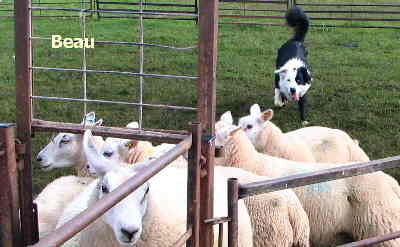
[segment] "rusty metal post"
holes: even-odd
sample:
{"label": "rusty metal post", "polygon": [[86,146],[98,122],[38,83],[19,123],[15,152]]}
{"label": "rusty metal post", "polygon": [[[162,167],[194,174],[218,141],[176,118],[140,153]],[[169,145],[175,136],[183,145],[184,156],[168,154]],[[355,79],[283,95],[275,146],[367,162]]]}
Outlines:
{"label": "rusty metal post", "polygon": [[186,246],[195,247],[199,247],[199,238],[200,208],[200,168],[201,146],[201,127],[200,123],[191,123],[192,145],[189,151],[188,156],[188,168],[187,201],[187,229],[192,229],[192,234],[190,239],[188,239]]}
{"label": "rusty metal post", "polygon": [[0,124],[0,173],[1,181],[0,192],[0,213],[1,237],[0,246],[5,247],[14,247],[21,246],[20,237],[19,205],[18,190],[17,169],[15,149],[14,128],[15,124]]}
{"label": "rusty metal post", "polygon": [[216,96],[216,76],[217,54],[218,26],[218,0],[199,0],[199,40],[198,47],[199,51],[198,74],[198,120],[201,124],[203,129],[203,135],[202,154],[205,158],[205,162],[202,163],[202,168],[206,175],[201,178],[200,185],[201,189],[200,216],[200,247],[209,247],[213,245],[213,226],[203,221],[213,217],[213,194],[214,172],[214,150],[215,120]]}
{"label": "rusty metal post", "polygon": [[15,16],[15,35],[16,79],[16,106],[17,137],[20,142],[25,145],[25,153],[20,160],[21,163],[19,167],[23,168],[20,172],[19,181],[20,179],[20,196],[22,237],[25,245],[33,244],[37,240],[38,236],[34,236],[35,229],[33,216],[32,191],[31,151],[31,135],[32,107],[31,97],[32,93],[32,74],[31,69],[32,65],[31,34],[31,0],[17,0],[14,2]]}
{"label": "rusty metal post", "polygon": [[228,216],[231,220],[228,223],[228,247],[238,247],[238,202],[239,194],[238,196],[239,188],[239,184],[237,179],[235,178],[231,178],[229,179],[228,180],[228,197],[227,195],[228,203]]}

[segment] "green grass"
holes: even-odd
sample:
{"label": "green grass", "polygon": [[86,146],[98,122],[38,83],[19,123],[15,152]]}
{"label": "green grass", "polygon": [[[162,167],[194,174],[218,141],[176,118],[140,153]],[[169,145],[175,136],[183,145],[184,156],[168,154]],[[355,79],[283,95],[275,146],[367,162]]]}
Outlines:
{"label": "green grass", "polygon": [[[371,159],[375,159],[398,155],[399,141],[400,102],[399,93],[400,72],[398,63],[400,34],[398,30],[321,28],[311,28],[306,41],[315,82],[309,92],[309,118],[312,124],[342,129],[358,140]],[[235,118],[247,114],[250,106],[255,103],[261,104],[262,109],[271,108],[273,103],[273,75],[276,51],[292,34],[284,27],[220,25],[219,30],[217,84],[217,117],[227,110],[231,110]],[[14,22],[10,19],[0,19],[0,102],[0,122],[15,122],[15,75],[12,57],[14,53]],[[196,106],[196,80],[145,78],[144,102],[186,106]],[[144,71],[148,73],[191,75],[197,75],[197,51],[175,51],[146,47]],[[139,78],[118,75],[88,74],[88,98],[138,102]],[[197,25],[193,22],[145,20],[145,42],[181,47],[194,46],[197,41]],[[139,48],[134,46],[99,45],[87,53],[88,69],[96,69],[139,72]],[[34,95],[68,97],[82,97],[82,84],[80,73],[34,71]],[[138,41],[138,24],[136,20],[120,19],[97,19],[87,17],[87,36],[100,40]],[[49,41],[34,41],[34,66],[80,68],[80,49],[52,49]],[[83,106],[78,103],[52,102],[34,100],[35,118],[56,121],[81,122]],[[188,121],[195,120],[195,113],[144,108],[144,127],[153,128],[186,129]],[[79,18],[40,18],[33,21],[34,36],[48,37],[54,33],[69,37],[80,37]],[[138,118],[137,108],[123,106],[88,104],[88,109],[96,111],[97,118],[103,118],[107,126],[122,126]],[[301,127],[296,105],[292,103],[280,110],[276,110],[273,121],[286,132]],[[36,192],[55,177],[71,172],[67,169],[43,173],[34,162],[34,184]],[[34,155],[47,143],[49,134],[36,133],[33,148]],[[400,173],[392,169],[389,173],[399,179]]]}

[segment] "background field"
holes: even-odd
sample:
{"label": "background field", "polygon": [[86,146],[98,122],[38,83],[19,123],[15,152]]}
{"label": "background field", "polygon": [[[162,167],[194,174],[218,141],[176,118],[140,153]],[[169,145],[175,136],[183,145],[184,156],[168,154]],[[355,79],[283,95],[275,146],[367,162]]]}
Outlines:
{"label": "background field", "polygon": [[[321,28],[312,27],[306,39],[306,45],[309,50],[309,59],[314,77],[314,83],[309,93],[309,118],[312,124],[345,130],[354,138],[359,140],[361,146],[373,160],[399,154],[400,86],[399,56],[400,30]],[[227,110],[231,110],[235,118],[246,115],[251,105],[257,102],[264,109],[271,108],[273,104],[273,75],[276,51],[292,34],[286,27],[219,25],[219,50],[217,80],[217,117]],[[13,60],[14,50],[14,23],[12,19],[0,19],[0,89],[0,122],[15,122],[15,76]],[[196,106],[196,80],[145,78],[144,102],[188,106]],[[184,75],[197,75],[197,50],[175,51],[145,47],[144,72],[149,73]],[[194,21],[145,20],[145,42],[181,47],[196,46],[198,28]],[[88,98],[138,102],[139,78],[118,75],[88,74]],[[87,53],[88,69],[96,69],[139,72],[139,50],[137,46],[98,45]],[[69,97],[82,97],[82,83],[80,73],[34,71],[34,95]],[[133,19],[99,19],[87,18],[87,36],[100,40],[138,41],[138,22]],[[73,68],[79,69],[81,65],[81,51],[77,49],[52,49],[49,41],[33,41],[34,51],[34,66]],[[53,102],[34,100],[35,118],[56,121],[81,122],[83,106],[77,103]],[[182,112],[144,108],[144,127],[153,128],[186,129],[188,121],[195,119],[195,113],[186,111]],[[49,37],[53,34],[59,34],[65,37],[80,37],[79,18],[36,18],[32,29],[35,36]],[[132,107],[88,104],[88,109],[95,111],[98,118],[103,118],[106,126],[122,126],[137,119],[137,108]],[[276,110],[273,121],[285,131],[301,128],[296,104],[290,104],[281,110]],[[34,162],[34,188],[36,192],[55,177],[70,173],[69,169],[47,172],[42,172]],[[49,134],[36,133],[34,140],[34,156],[48,141]],[[399,179],[400,173],[392,169],[389,173]]]}

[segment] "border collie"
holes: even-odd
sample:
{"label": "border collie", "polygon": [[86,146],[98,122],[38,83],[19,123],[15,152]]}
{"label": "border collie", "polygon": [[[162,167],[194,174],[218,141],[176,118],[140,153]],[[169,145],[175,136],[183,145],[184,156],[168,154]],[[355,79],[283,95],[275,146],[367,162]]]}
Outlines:
{"label": "border collie", "polygon": [[285,43],[279,48],[276,62],[275,79],[275,91],[274,102],[275,106],[282,107],[289,100],[298,102],[300,117],[303,125],[307,125],[305,107],[307,99],[306,98],[306,94],[311,85],[312,78],[307,61],[307,51],[303,44],[306,35],[309,27],[309,20],[307,16],[301,8],[295,6],[286,12],[286,21],[289,27],[294,28],[294,36]]}

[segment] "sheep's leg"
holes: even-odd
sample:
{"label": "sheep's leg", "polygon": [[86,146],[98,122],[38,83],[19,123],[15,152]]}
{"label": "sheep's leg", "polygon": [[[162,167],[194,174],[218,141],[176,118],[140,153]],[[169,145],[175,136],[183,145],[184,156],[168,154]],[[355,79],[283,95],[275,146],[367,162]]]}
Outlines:
{"label": "sheep's leg", "polygon": [[301,119],[303,125],[308,125],[309,123],[310,122],[306,121],[306,109],[305,109],[306,107],[307,99],[306,95],[304,95],[299,99],[298,103],[300,115],[300,119]]}

